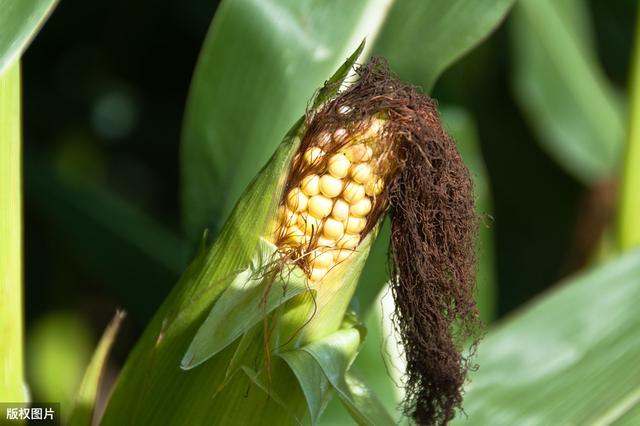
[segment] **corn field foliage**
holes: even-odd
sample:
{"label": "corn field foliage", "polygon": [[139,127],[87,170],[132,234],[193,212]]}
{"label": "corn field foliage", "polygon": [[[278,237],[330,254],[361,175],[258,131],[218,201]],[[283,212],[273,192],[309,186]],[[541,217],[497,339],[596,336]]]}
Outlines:
{"label": "corn field foliage", "polygon": [[[274,237],[275,218],[287,211],[287,180],[309,125],[305,112],[318,111],[358,81],[354,70],[374,57],[382,57],[398,79],[437,99],[439,114],[472,179],[477,215],[475,298],[487,331],[469,359],[472,363],[461,406],[450,423],[464,425],[561,424],[634,425],[640,423],[640,313],[635,302],[640,299],[640,35],[640,10],[631,2],[601,2],[582,0],[273,0],[229,0],[149,6],[141,2],[88,5],[76,0],[0,0],[0,367],[0,403],[59,402],[62,425],[209,424],[393,425],[414,422],[406,404],[407,357],[394,322],[395,269],[388,264],[392,225],[388,219],[369,224],[368,210],[354,216],[364,237],[355,252],[336,265],[311,258],[274,269],[284,240]],[[320,208],[304,199],[305,207],[293,206],[296,219]],[[355,195],[347,211],[357,211]],[[309,182],[295,181],[301,192]],[[380,193],[371,185],[366,197]],[[383,127],[388,117],[376,116]]]}

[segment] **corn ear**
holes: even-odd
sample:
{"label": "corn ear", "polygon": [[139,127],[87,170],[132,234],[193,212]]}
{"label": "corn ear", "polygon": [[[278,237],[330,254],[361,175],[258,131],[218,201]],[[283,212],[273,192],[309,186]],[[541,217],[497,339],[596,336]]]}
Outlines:
{"label": "corn ear", "polygon": [[[340,266],[344,277],[326,288],[326,295],[321,298],[293,278],[290,282],[275,279],[264,310],[255,304],[261,285],[255,278],[271,264],[273,249],[263,239],[271,234],[273,222],[294,156],[299,147],[304,122],[302,118],[293,127],[268,163],[248,187],[214,244],[210,245],[205,239],[197,256],[158,312],[130,356],[116,384],[102,421],[103,425],[164,424],[287,424],[301,422],[306,415],[305,397],[292,371],[282,359],[270,356],[272,351],[296,350],[310,340],[331,334],[339,327],[354,289],[371,241],[376,233],[374,229],[349,261]],[[314,105],[320,105],[336,93],[361,50],[362,44],[358,49],[317,94]],[[245,319],[234,324],[233,330],[225,332],[219,327],[229,324],[229,316]],[[265,333],[263,317],[273,326],[273,333]],[[294,265],[290,277],[303,276]],[[322,309],[317,311],[319,300],[323,301]],[[290,284],[290,293],[282,292]],[[217,319],[224,317],[222,325]]]}

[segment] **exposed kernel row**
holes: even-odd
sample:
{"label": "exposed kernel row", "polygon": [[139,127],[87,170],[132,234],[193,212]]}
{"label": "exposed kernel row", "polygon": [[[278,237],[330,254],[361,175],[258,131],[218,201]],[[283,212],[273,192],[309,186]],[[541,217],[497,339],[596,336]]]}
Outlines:
{"label": "exposed kernel row", "polygon": [[[349,257],[357,247],[367,224],[367,217],[371,213],[375,199],[384,189],[384,179],[375,173],[373,160],[373,149],[367,143],[355,142],[348,144],[337,152],[325,159],[326,153],[320,146],[325,146],[331,138],[321,134],[319,138],[319,145],[308,148],[302,155],[302,161],[309,166],[304,170],[314,170],[301,178],[297,186],[290,189],[285,198],[285,205],[280,207],[276,227],[276,240],[286,247],[301,249],[299,261],[306,265],[310,281],[320,281],[333,266]],[[343,129],[338,129],[333,136],[342,136]]]}

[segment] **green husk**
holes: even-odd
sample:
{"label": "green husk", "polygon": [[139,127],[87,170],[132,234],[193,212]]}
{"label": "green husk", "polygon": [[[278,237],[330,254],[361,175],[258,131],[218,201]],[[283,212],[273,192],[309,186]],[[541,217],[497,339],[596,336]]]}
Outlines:
{"label": "green husk", "polygon": [[[299,268],[294,266],[291,271],[285,273],[286,283],[279,275],[272,284],[271,290],[265,295],[265,288],[269,283],[268,268],[275,257],[277,248],[266,240],[261,240],[255,257],[249,266],[235,277],[214,305],[207,318],[199,329],[181,363],[181,367],[186,370],[196,367],[218,353],[244,334],[263,319],[264,315],[269,314],[284,303],[307,290],[306,274]],[[260,309],[264,299],[264,308]]]}
{"label": "green husk", "polygon": [[297,350],[289,351],[279,355],[289,365],[296,375],[304,391],[311,416],[311,423],[315,424],[329,400],[330,394],[329,390],[334,389],[345,408],[356,422],[361,425],[391,425],[395,424],[385,409],[362,379],[349,370],[363,343],[367,332],[361,324],[355,323],[353,318],[348,315],[345,319],[341,328],[332,334],[322,339],[317,340]]}
{"label": "green husk", "polygon": [[[215,244],[210,245],[204,240],[201,250],[156,315],[128,359],[116,385],[102,424],[155,424],[214,423],[224,411],[234,405],[229,399],[235,399],[237,404],[250,404],[251,410],[237,408],[238,421],[250,422],[247,411],[276,415],[283,412],[257,390],[244,398],[249,379],[237,374],[231,378],[225,393],[234,397],[225,399],[220,392],[212,399],[214,392],[225,381],[227,367],[239,343],[234,343],[198,369],[184,371],[179,368],[183,355],[212,305],[227,288],[235,276],[245,268],[251,260],[269,220],[274,213],[288,165],[299,141],[295,136],[297,126],[276,151],[269,163],[254,180],[238,204]],[[253,344],[245,354],[248,360],[257,355],[262,346]]]}
{"label": "green husk", "polygon": [[393,420],[361,379],[353,374],[349,374],[349,370],[359,351],[365,337],[366,331],[362,325],[355,324],[347,317],[344,327],[326,338],[315,341],[301,349],[306,352],[312,357],[322,370],[335,390],[341,401],[352,417],[359,425],[394,425]]}
{"label": "green husk", "polygon": [[312,358],[310,354],[302,350],[286,351],[279,355],[287,364],[294,373],[301,387],[306,399],[311,424],[316,425],[331,398],[331,386],[325,374],[316,361]]}

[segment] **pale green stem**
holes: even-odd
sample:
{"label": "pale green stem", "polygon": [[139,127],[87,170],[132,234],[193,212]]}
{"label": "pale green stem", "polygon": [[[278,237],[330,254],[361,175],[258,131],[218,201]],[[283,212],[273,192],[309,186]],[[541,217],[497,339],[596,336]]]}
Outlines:
{"label": "pale green stem", "polygon": [[18,60],[0,76],[0,340],[0,401],[11,402],[24,402],[27,398],[23,381],[23,323],[22,300],[22,251],[21,160],[20,65]]}
{"label": "pale green stem", "polygon": [[630,101],[631,102],[629,121],[628,142],[621,185],[618,225],[618,237],[620,248],[626,250],[640,245],[640,9],[639,7],[636,28],[636,37],[632,61],[632,67]]}

